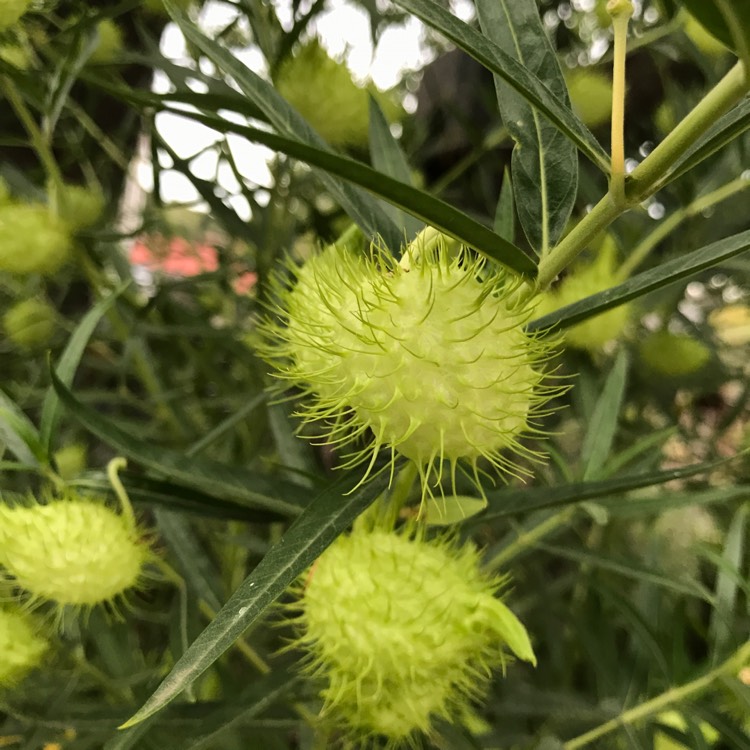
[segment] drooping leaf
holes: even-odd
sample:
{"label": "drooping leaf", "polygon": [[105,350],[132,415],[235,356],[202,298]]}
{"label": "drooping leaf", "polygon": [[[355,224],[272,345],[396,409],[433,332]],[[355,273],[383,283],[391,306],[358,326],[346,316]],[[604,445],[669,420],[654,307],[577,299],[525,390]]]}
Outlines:
{"label": "drooping leaf", "polygon": [[330,151],[319,149],[296,140],[248,126],[241,126],[217,117],[179,112],[179,114],[225,132],[235,133],[306,162],[317,166],[366,188],[374,194],[422,219],[427,223],[498,262],[521,274],[534,275],[536,268],[534,262],[521,250],[469,216],[443,201],[431,195],[385,175],[358,161],[340,156]]}
{"label": "drooping leaf", "polygon": [[[531,246],[543,255],[557,240],[565,229],[577,196],[578,157],[574,144],[557,128],[501,77],[496,74],[494,78],[499,110],[504,122],[516,144],[512,154],[511,166],[518,217]],[[569,105],[566,85],[554,50],[543,27],[536,0],[476,0],[475,4],[484,35],[542,80],[558,99]]]}
{"label": "drooping leaf", "polygon": [[730,48],[740,52],[737,42],[746,46],[750,46],[750,0],[733,0],[729,2],[718,2],[714,0],[681,0],[682,4],[687,7],[690,12],[707,30]]}
{"label": "drooping leaf", "polygon": [[267,609],[371,503],[386,484],[388,476],[382,475],[347,495],[341,494],[352,484],[343,481],[333,485],[319,494],[228,600],[211,623],[200,635],[178,661],[163,682],[135,715],[127,722],[128,726],[137,724],[160,710],[188,687],[229,648],[245,629],[258,619]]}

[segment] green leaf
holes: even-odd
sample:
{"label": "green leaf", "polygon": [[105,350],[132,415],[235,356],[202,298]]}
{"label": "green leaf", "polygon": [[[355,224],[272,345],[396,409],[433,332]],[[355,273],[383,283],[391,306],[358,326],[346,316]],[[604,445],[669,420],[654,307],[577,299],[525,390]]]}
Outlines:
{"label": "green leaf", "polygon": [[717,572],[715,591],[717,606],[712,612],[709,633],[713,645],[711,652],[716,660],[725,652],[731,641],[732,635],[731,625],[738,594],[737,573],[741,570],[744,558],[747,535],[748,519],[750,515],[750,505],[746,503],[737,510],[727,532],[722,555],[726,570],[720,568]]}
{"label": "green leaf", "polygon": [[[244,95],[262,110],[274,128],[287,137],[296,139],[321,151],[334,153],[326,143],[288,103],[277,93],[273,87],[248,68],[234,55],[200,32],[195,26],[177,7],[171,0],[165,0],[165,6],[189,43],[194,44],[221,70],[232,77]],[[367,237],[381,236],[387,247],[392,249],[400,247],[402,238],[401,232],[374,200],[357,189],[333,179],[323,171],[315,170],[320,180],[335,199],[361,228]]]}
{"label": "green leaf", "polygon": [[452,41],[457,46],[502,79],[530,104],[540,111],[577,146],[579,150],[606,174],[609,172],[609,157],[593,135],[564,102],[557,98],[535,74],[522,66],[517,60],[466,23],[458,19],[434,0],[395,0],[396,4],[407,10]]}
{"label": "green leaf", "polygon": [[522,250],[502,238],[483,225],[447,203],[424,192],[385,175],[360,162],[306,144],[296,140],[248,126],[239,125],[213,117],[168,109],[164,110],[184,116],[218,130],[237,134],[303,161],[322,167],[327,171],[354,182],[402,209],[496,261],[521,274],[532,275],[536,273],[536,265]]}
{"label": "green leaf", "polygon": [[610,453],[617,429],[620,411],[625,391],[628,360],[626,350],[621,350],[609,375],[592,414],[583,443],[581,458],[584,468],[583,481],[600,478],[602,468]]}
{"label": "green leaf", "polygon": [[504,170],[503,179],[497,205],[494,222],[494,231],[509,242],[513,242],[515,237],[515,209],[514,204],[512,179],[506,166]]}
{"label": "green leaf", "polygon": [[[89,340],[100,321],[114,302],[131,284],[129,280],[91,308],[81,320],[69,340],[55,369],[62,383],[69,387],[72,383],[74,376]],[[57,425],[59,421],[59,399],[54,389],[50,386],[45,394],[40,421],[41,442],[49,452],[51,450]]]}
{"label": "green leaf", "polygon": [[750,249],[750,229],[716,242],[637,275],[619,285],[562,308],[531,322],[528,326],[530,330],[555,330],[569,327],[617,306],[696,274],[703,270],[714,267]]}
{"label": "green leaf", "polygon": [[579,482],[553,487],[531,487],[511,488],[487,493],[488,505],[485,512],[468,521],[482,523],[490,519],[514,515],[544,508],[558,507],[622,494],[637,489],[666,483],[675,479],[682,479],[710,471],[727,463],[730,458],[719,461],[704,463],[682,468],[648,474],[627,475],[601,481]]}
{"label": "green leaf", "polygon": [[[544,255],[565,229],[577,196],[578,158],[574,144],[556,127],[501,77],[495,74],[494,79],[500,114],[516,144],[512,154],[511,166],[518,217],[531,246]],[[554,50],[542,25],[536,0],[475,0],[478,16],[484,35],[541,79],[555,96],[569,106],[567,88]]]}
{"label": "green leaf", "polygon": [[[379,105],[371,94],[369,98],[370,113],[369,130],[370,151],[372,166],[380,172],[413,187],[410,168],[400,146],[391,133],[389,125]],[[407,241],[412,240],[423,228],[422,222],[394,207],[386,206],[385,210],[391,217],[398,227],[404,227]]]}
{"label": "green leaf", "polygon": [[36,468],[43,464],[47,463],[47,454],[42,444],[36,428],[22,410],[4,393],[0,390],[0,440],[16,457],[23,464]]}
{"label": "green leaf", "polygon": [[128,434],[76,399],[55,373],[51,371],[52,384],[61,402],[83,426],[117,451],[163,476],[192,488],[254,508],[262,508],[288,517],[299,514],[307,499],[307,491],[296,485],[276,479],[272,481],[255,472],[245,471],[236,467],[185,455],[143,442]]}
{"label": "green leaf", "polygon": [[707,30],[731,49],[740,51],[750,45],[750,0],[682,0],[682,4],[687,7],[690,12]]}
{"label": "green leaf", "polygon": [[375,499],[386,485],[388,477],[385,473],[348,495],[341,494],[347,485],[343,480],[320,493],[234,593],[207,628],[203,631],[175,665],[167,677],[142,707],[124,726],[137,724],[160,710],[190,685],[227,650],[244,631],[263,614],[266,610]]}
{"label": "green leaf", "polygon": [[712,155],[726,145],[734,141],[743,133],[750,129],[750,95],[748,95],[736,106],[724,115],[694,144],[680,156],[667,176],[658,183],[661,188],[678,178]]}

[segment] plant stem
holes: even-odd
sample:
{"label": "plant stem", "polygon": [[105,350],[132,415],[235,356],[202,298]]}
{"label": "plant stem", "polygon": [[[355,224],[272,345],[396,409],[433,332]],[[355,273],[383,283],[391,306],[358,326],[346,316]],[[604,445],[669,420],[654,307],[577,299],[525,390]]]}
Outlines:
{"label": "plant stem", "polygon": [[121,508],[122,516],[125,520],[131,533],[135,533],[137,528],[135,516],[131,502],[122,482],[119,477],[119,471],[127,467],[127,460],[120,456],[111,459],[107,465],[107,475],[111,486],[120,504]]}
{"label": "plant stem", "polygon": [[698,198],[688,205],[675,211],[640,242],[624,262],[618,272],[618,276],[623,280],[629,277],[636,268],[643,262],[650,252],[672,232],[683,221],[732,196],[741,191],[750,187],[750,179],[739,177],[709,193]]}
{"label": "plant stem", "polygon": [[611,15],[614,35],[614,48],[612,98],[610,194],[615,206],[625,206],[625,167],[624,144],[624,118],[626,85],[625,78],[625,66],[627,50],[627,37],[629,22],[633,12],[632,3],[627,0],[610,0],[607,7]]}
{"label": "plant stem", "polygon": [[700,677],[679,687],[669,689],[657,697],[623,712],[620,716],[610,720],[591,730],[567,742],[563,746],[564,750],[577,750],[606,735],[617,729],[628,726],[660,712],[674,704],[682,702],[703,692],[707,689],[720,677],[739,671],[750,659],[750,640],[748,640],[719,666]]}
{"label": "plant stem", "polygon": [[636,205],[658,189],[659,182],[680,156],[702,136],[718,118],[739,101],[750,88],[750,82],[741,63],[737,63],[633,172],[625,182],[625,204],[615,205],[608,194],[583,218],[539,264],[536,291],[540,292],[545,290],[562,270],[579,255],[598,233],[603,230],[630,207]]}

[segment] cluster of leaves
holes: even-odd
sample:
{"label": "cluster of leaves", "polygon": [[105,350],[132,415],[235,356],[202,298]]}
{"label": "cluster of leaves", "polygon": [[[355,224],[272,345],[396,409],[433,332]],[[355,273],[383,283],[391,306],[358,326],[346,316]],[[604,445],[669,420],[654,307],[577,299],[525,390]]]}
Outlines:
{"label": "cluster of leaves", "polygon": [[[98,222],[77,232],[70,262],[53,274],[0,274],[0,306],[41,297],[56,315],[45,318],[43,342],[1,339],[0,492],[9,496],[63,484],[100,496],[114,494],[103,469],[114,454],[129,459],[122,483],[175,575],[136,594],[122,622],[97,609],[84,621],[65,622],[43,667],[0,697],[0,745],[30,749],[54,743],[64,748],[310,748],[328,746],[309,717],[320,708],[318,686],[298,677],[296,650],[279,653],[291,631],[278,630],[272,605],[387,487],[387,474],[358,487],[359,475],[332,471],[336,454],[298,438],[294,400],[269,404],[267,366],[255,355],[252,334],[269,294],[269,277],[285,256],[300,261],[342,233],[364,249],[373,236],[393,252],[426,225],[437,228],[556,300],[529,328],[562,331],[606,322],[600,314],[629,304],[605,343],[571,335],[557,367],[572,386],[528,447],[550,456],[525,479],[487,489],[486,504],[471,496],[448,521],[482,546],[485,567],[513,575],[512,607],[530,632],[539,666],[511,665],[472,730],[440,724],[422,744],[440,748],[630,748],[705,747],[746,748],[750,700],[746,642],[750,616],[748,573],[748,448],[750,231],[746,209],[750,142],[750,7],[746,0],[641,3],[630,44],[625,146],[629,170],[622,201],[609,192],[611,142],[606,126],[587,126],[571,105],[562,69],[590,63],[609,78],[613,34],[598,4],[475,0],[476,20],[464,22],[435,0],[399,0],[386,12],[366,1],[375,40],[392,24],[417,16],[440,42],[477,61],[476,100],[497,97],[486,122],[467,122],[465,107],[447,104],[435,121],[407,117],[397,141],[376,97],[369,98],[367,141],[333,150],[273,85],[313,31],[324,2],[291,3],[291,23],[282,22],[272,2],[240,0],[225,26],[208,30],[188,3],[123,1],[115,5],[52,2],[36,5],[0,41],[27,51],[23,65],[0,54],[2,193],[57,208],[59,182],[97,185],[108,205]],[[158,231],[217,248],[209,270],[182,276],[129,265],[127,248]],[[135,208],[124,178],[143,135],[149,144],[153,193],[145,211]],[[193,188],[204,213],[164,209],[160,189],[176,174]],[[188,152],[160,122],[202,124],[213,134],[210,146]],[[575,275],[594,267],[604,244],[616,260],[606,280],[568,297]],[[186,40],[186,57],[176,62],[160,53],[158,35],[170,16]],[[709,56],[686,31],[688,9],[727,47]],[[429,148],[447,122],[462,123],[463,142],[436,160]],[[248,175],[248,143],[273,150],[265,182]],[[117,50],[101,56],[104,20],[118,24]],[[238,293],[234,280],[242,273],[256,273],[253,291]],[[261,62],[262,75],[240,61],[248,47]],[[695,364],[676,368],[686,337]],[[228,179],[207,178],[200,164],[207,159]],[[306,70],[322,99],[327,87]],[[496,91],[481,91],[488,70]]]}

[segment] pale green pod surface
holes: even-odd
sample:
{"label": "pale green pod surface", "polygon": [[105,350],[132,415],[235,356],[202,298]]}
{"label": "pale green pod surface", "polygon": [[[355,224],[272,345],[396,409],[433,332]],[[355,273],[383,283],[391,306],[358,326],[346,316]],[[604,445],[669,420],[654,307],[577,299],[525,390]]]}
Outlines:
{"label": "pale green pod surface", "polygon": [[35,597],[65,605],[89,606],[113,600],[138,583],[150,549],[125,518],[102,503],[72,495],[66,498],[53,500],[45,504],[18,505],[13,507],[0,506],[0,562],[14,578],[16,583]]}
{"label": "pale green pod surface", "polygon": [[0,271],[21,275],[36,273],[46,275],[53,275],[69,260],[72,250],[72,242],[69,228],[64,222],[50,213],[48,207],[40,204],[9,204],[0,204]]}
{"label": "pale green pod surface", "polygon": [[566,72],[565,77],[573,109],[588,127],[593,128],[600,126],[610,121],[612,106],[612,80],[601,71],[587,68],[577,68]]}
{"label": "pale green pod surface", "polygon": [[510,655],[536,663],[525,628],[495,594],[503,580],[481,573],[478,551],[471,545],[458,547],[443,539],[428,542],[411,534],[357,529],[351,535],[340,537],[316,562],[308,574],[299,605],[300,646],[309,652],[308,672],[322,681],[323,716],[352,737],[382,735],[393,743],[408,742],[415,733],[428,732],[437,718],[457,722],[472,714],[471,703],[485,694],[492,669],[504,669]]}
{"label": "pale green pod surface", "polygon": [[46,302],[40,299],[33,298],[14,304],[4,315],[2,321],[4,330],[8,338],[18,347],[24,349],[32,349],[36,347],[44,347],[51,339],[56,327],[56,311]]}
{"label": "pale green pod surface", "polygon": [[124,48],[124,38],[121,30],[112,19],[107,18],[97,23],[96,32],[98,36],[98,44],[88,60],[93,63],[110,63],[115,61],[120,55]]}
{"label": "pale green pod surface", "polygon": [[0,689],[13,687],[24,678],[29,671],[38,666],[49,647],[48,641],[40,634],[35,622],[29,615],[16,608],[4,606],[0,609]]}
{"label": "pale green pod surface", "polygon": [[519,301],[517,280],[501,270],[482,274],[483,263],[460,253],[454,257],[441,250],[409,256],[408,270],[384,253],[375,252],[368,258],[333,245],[296,270],[296,284],[278,291],[286,323],[267,320],[261,327],[260,353],[277,368],[278,377],[298,384],[309,393],[302,417],[312,422],[328,419],[327,443],[356,446],[357,435],[372,434],[371,446],[351,454],[352,464],[373,459],[382,446],[417,463],[424,486],[441,475],[443,460],[454,470],[459,460],[474,468],[483,457],[501,471],[515,471],[513,454],[525,453],[519,439],[535,430],[534,419],[560,388],[545,382],[544,364],[554,343],[524,331],[533,308]]}
{"label": "pale green pod surface", "polygon": [[22,16],[28,9],[31,4],[30,0],[3,0],[0,3],[0,31],[8,29],[14,26]]}
{"label": "pale green pod surface", "polygon": [[64,480],[69,480],[74,478],[82,472],[86,466],[86,447],[77,443],[73,443],[62,448],[54,453],[54,458],[59,474]]}
{"label": "pale green pod surface", "polygon": [[61,217],[71,229],[75,231],[87,228],[97,223],[101,217],[105,206],[105,198],[101,191],[91,188],[78,185],[65,185],[59,193],[59,212]]}

